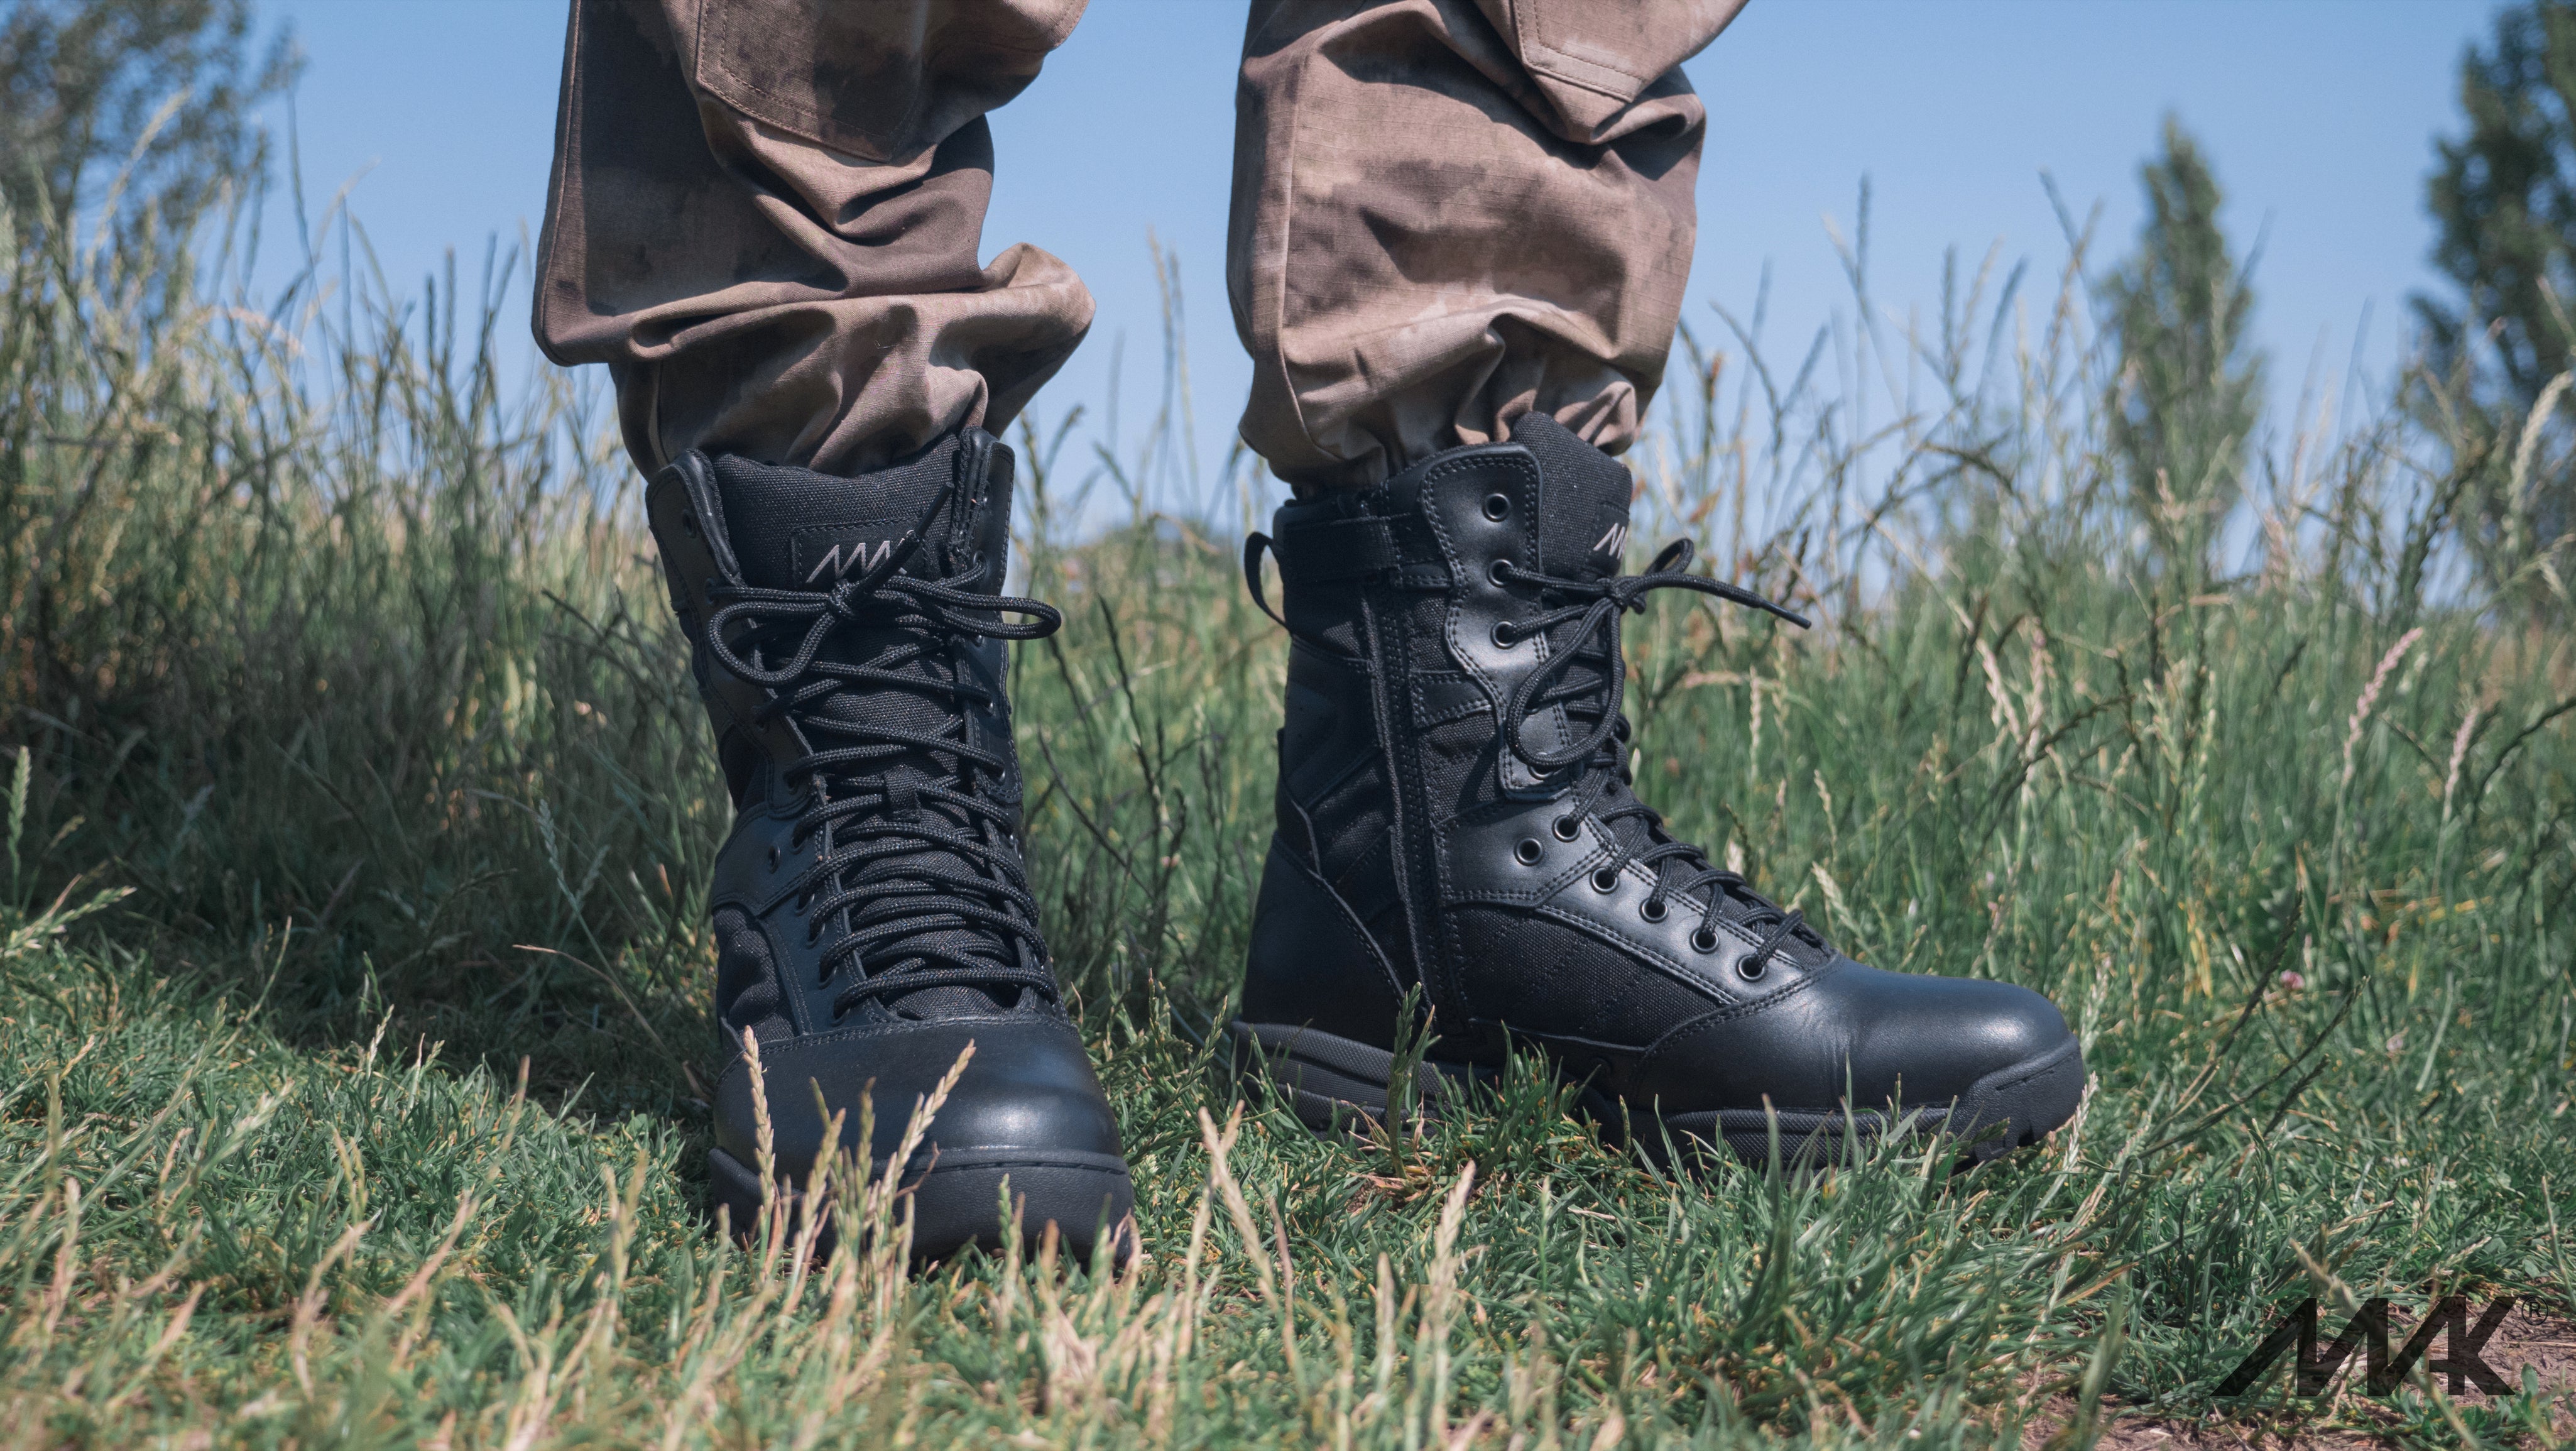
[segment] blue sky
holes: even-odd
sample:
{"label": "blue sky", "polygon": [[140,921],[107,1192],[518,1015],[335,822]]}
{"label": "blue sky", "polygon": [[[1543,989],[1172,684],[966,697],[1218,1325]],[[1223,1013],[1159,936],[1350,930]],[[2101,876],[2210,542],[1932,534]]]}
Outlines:
{"label": "blue sky", "polygon": [[[2136,171],[2170,109],[2200,136],[2219,168],[2240,246],[2264,231],[2256,335],[2275,352],[2275,395],[2293,392],[2314,361],[2339,378],[2366,312],[2365,371],[2383,375],[2400,356],[2408,292],[2432,285],[2422,190],[2435,132],[2456,128],[2455,73],[2464,46],[2488,31],[2493,0],[1754,0],[1733,28],[1687,67],[1712,116],[1698,194],[1701,222],[1688,318],[1708,329],[1711,301],[1748,308],[1766,263],[1773,277],[1769,350],[1792,355],[1849,297],[1824,219],[1849,228],[1861,179],[1872,183],[1873,290],[1880,307],[1936,309],[1944,249],[2061,263],[2061,230],[2039,179],[2047,172],[2078,211],[2103,204],[2101,261],[2125,249],[2139,218]],[[1091,341],[1037,403],[1041,417],[1105,398],[1113,351],[1123,333],[1130,432],[1149,405],[1161,341],[1148,232],[1175,251],[1184,277],[1200,454],[1220,458],[1249,376],[1224,305],[1222,262],[1240,6],[1228,0],[1099,0],[1035,86],[993,118],[999,164],[984,253],[1029,240],[1076,265],[1101,304]],[[310,61],[294,105],[308,189],[326,196],[344,183],[391,279],[414,292],[451,246],[470,286],[487,238],[531,238],[541,217],[560,60],[563,5],[532,0],[260,0],[265,19],[294,25]],[[513,296],[512,346],[523,347],[524,285]]]}

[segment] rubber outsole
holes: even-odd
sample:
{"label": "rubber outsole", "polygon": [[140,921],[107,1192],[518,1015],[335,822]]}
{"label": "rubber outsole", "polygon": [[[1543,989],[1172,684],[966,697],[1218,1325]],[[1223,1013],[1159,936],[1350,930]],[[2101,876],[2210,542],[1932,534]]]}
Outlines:
{"label": "rubber outsole", "polygon": [[[1633,1142],[1659,1160],[1723,1147],[1744,1163],[1766,1164],[1776,1150],[1785,1161],[1831,1162],[1845,1151],[1844,1139],[1939,1133],[1959,1139],[1964,1155],[1980,1163],[2036,1142],[2075,1116],[2086,1082],[2078,1041],[2071,1037],[2057,1047],[1981,1078],[1953,1103],[1891,1115],[1884,1110],[1802,1109],[1729,1109],[1665,1115],[1620,1102],[1586,1086],[1577,1104],[1616,1141]],[[1301,1121],[1320,1132],[1354,1128],[1362,1118],[1385,1122],[1396,1059],[1389,1051],[1304,1027],[1235,1021],[1228,1026],[1237,1074],[1263,1078],[1281,1093]],[[1459,1084],[1494,1079],[1492,1068],[1426,1059],[1415,1068],[1416,1104],[1432,1115]]]}
{"label": "rubber outsole", "polygon": [[[911,1199],[913,1220],[912,1258],[918,1262],[943,1260],[971,1246],[996,1254],[1004,1247],[1007,1224],[1001,1206],[1005,1185],[1026,1246],[1034,1247],[1047,1224],[1055,1225],[1066,1256],[1088,1262],[1104,1230],[1114,1236],[1114,1258],[1123,1261],[1134,1251],[1133,1188],[1125,1162],[1119,1156],[1065,1151],[1001,1149],[945,1152],[903,1181],[901,1189]],[[724,1210],[735,1234],[747,1234],[758,1222],[765,1200],[757,1173],[722,1149],[709,1154],[714,1206]],[[817,1242],[828,1253],[833,1229],[827,1222]],[[804,1191],[783,1182],[777,1187],[800,1201]],[[871,1163],[870,1178],[883,1175],[884,1162]]]}

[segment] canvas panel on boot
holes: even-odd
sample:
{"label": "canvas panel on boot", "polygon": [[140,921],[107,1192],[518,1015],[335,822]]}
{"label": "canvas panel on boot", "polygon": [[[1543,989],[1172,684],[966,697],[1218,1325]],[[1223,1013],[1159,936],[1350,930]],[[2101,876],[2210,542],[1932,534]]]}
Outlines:
{"label": "canvas panel on boot", "polygon": [[758,1042],[779,1178],[801,1183],[822,1147],[828,1107],[856,1135],[862,1094],[875,1105],[871,1163],[881,1173],[914,1109],[972,1043],[975,1053],[910,1165],[917,1255],[1001,1242],[997,1192],[1006,1178],[1028,1233],[1053,1220],[1076,1252],[1088,1254],[1098,1227],[1126,1221],[1133,1198],[1112,1115],[1061,1000],[1020,862],[1021,783],[1005,691],[1008,641],[1050,634],[1060,619],[1050,607],[997,594],[1007,569],[1011,452],[971,428],[892,468],[851,479],[691,452],[655,477],[647,507],[737,812],[717,861],[710,895],[719,950],[717,1009],[732,1056],[717,1086],[714,1182],[738,1229],[760,1205],[753,1078],[739,1039],[748,1029]]}
{"label": "canvas panel on boot", "polygon": [[1922,1125],[1967,1134],[1981,1157],[2032,1140],[2070,1118],[2084,1082],[2077,1042],[2048,1000],[2012,984],[1880,972],[1833,950],[1815,930],[1669,834],[1631,791],[1618,620],[1655,589],[1682,589],[1784,614],[1755,595],[1688,573],[1689,545],[1668,546],[1643,575],[1621,576],[1631,488],[1625,468],[1535,413],[1505,443],[1451,449],[1376,488],[1285,506],[1245,555],[1256,596],[1260,553],[1278,555],[1292,644],[1276,812],[1235,1038],[1239,1057],[1287,1085],[1310,1122],[1385,1109],[1404,998],[1418,984],[1434,1034],[1420,1085],[1435,1096],[1444,1076],[1492,1071],[1514,1042],[1543,1049],[1612,1128],[1768,1155],[1772,1112],[1789,1147],[1854,1121],[1874,1133],[1893,1103]]}

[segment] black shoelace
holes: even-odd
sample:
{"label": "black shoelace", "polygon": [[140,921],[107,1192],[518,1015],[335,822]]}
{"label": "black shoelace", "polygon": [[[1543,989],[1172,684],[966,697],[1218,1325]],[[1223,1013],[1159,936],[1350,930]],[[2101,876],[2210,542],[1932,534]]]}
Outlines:
{"label": "black shoelace", "polygon": [[[1063,617],[1046,603],[961,589],[983,571],[933,581],[899,573],[922,546],[927,515],[879,563],[821,593],[723,584],[709,593],[720,606],[707,624],[711,653],[722,668],[774,693],[758,714],[762,722],[788,715],[816,748],[785,768],[809,793],[790,840],[797,849],[820,834],[826,847],[797,883],[812,943],[838,918],[840,934],[819,959],[823,985],[853,964],[862,974],[833,999],[836,1019],[874,996],[950,986],[1056,991],[1019,855],[1011,838],[1010,808],[977,790],[978,779],[999,779],[1009,768],[1003,755],[968,742],[965,711],[995,698],[954,661],[958,642],[976,637],[1026,641],[1053,634]],[[912,692],[938,701],[948,712],[935,731],[820,710],[837,695],[861,690]],[[819,658],[831,637],[854,628],[889,632],[898,642],[863,665]],[[781,662],[769,665],[768,648],[792,637],[797,643]],[[884,767],[900,759],[923,774],[890,779]],[[748,626],[737,642],[725,638],[737,626]]]}
{"label": "black shoelace", "polygon": [[[1749,980],[1761,978],[1774,954],[1794,938],[1824,948],[1823,940],[1796,909],[1784,910],[1753,890],[1740,874],[1714,866],[1699,847],[1666,836],[1661,816],[1630,792],[1625,749],[1631,727],[1623,712],[1625,663],[1620,643],[1619,617],[1645,609],[1645,596],[1658,589],[1684,589],[1769,613],[1804,628],[1807,619],[1749,590],[1687,572],[1696,550],[1686,538],[1667,543],[1642,574],[1595,580],[1549,575],[1504,562],[1496,567],[1497,580],[1534,587],[1543,602],[1561,598],[1572,602],[1527,620],[1497,624],[1494,639],[1503,646],[1571,624],[1572,632],[1552,639],[1551,657],[1521,683],[1502,713],[1500,728],[1504,745],[1542,776],[1579,769],[1582,780],[1555,827],[1564,836],[1588,812],[1607,826],[1628,818],[1643,821],[1643,846],[1632,851],[1616,828],[1609,831],[1614,856],[1595,872],[1595,882],[1612,884],[1630,861],[1646,867],[1657,883],[1641,909],[1650,921],[1662,921],[1674,896],[1700,904],[1703,917],[1691,940],[1699,951],[1715,950],[1722,905],[1730,899],[1739,906],[1738,923],[1761,934],[1736,971]],[[1583,739],[1558,749],[1536,749],[1525,742],[1523,728],[1532,712],[1557,704],[1599,709],[1597,719]],[[1599,680],[1574,676],[1578,661],[1599,674]],[[1667,874],[1664,863],[1673,861],[1685,870]]]}

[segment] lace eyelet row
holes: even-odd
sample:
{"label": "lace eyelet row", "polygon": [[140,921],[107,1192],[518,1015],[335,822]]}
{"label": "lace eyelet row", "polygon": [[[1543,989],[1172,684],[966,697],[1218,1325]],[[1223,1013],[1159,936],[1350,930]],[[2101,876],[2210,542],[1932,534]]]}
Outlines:
{"label": "lace eyelet row", "polygon": [[[1691,947],[1701,954],[1712,954],[1718,950],[1722,940],[1715,928],[1703,922],[1690,936]],[[1593,889],[1605,895],[1616,892],[1622,875],[1617,869],[1605,866],[1592,871],[1589,880]],[[1524,865],[1536,865],[1544,856],[1544,846],[1535,838],[1525,838],[1515,848],[1515,857]],[[1735,964],[1738,975],[1748,982],[1759,981],[1766,975],[1768,964],[1751,955]],[[1639,906],[1640,917],[1650,923],[1661,923],[1669,917],[1668,904],[1651,896]],[[1553,829],[1561,839],[1572,840],[1577,824],[1571,815],[1556,818]]]}

